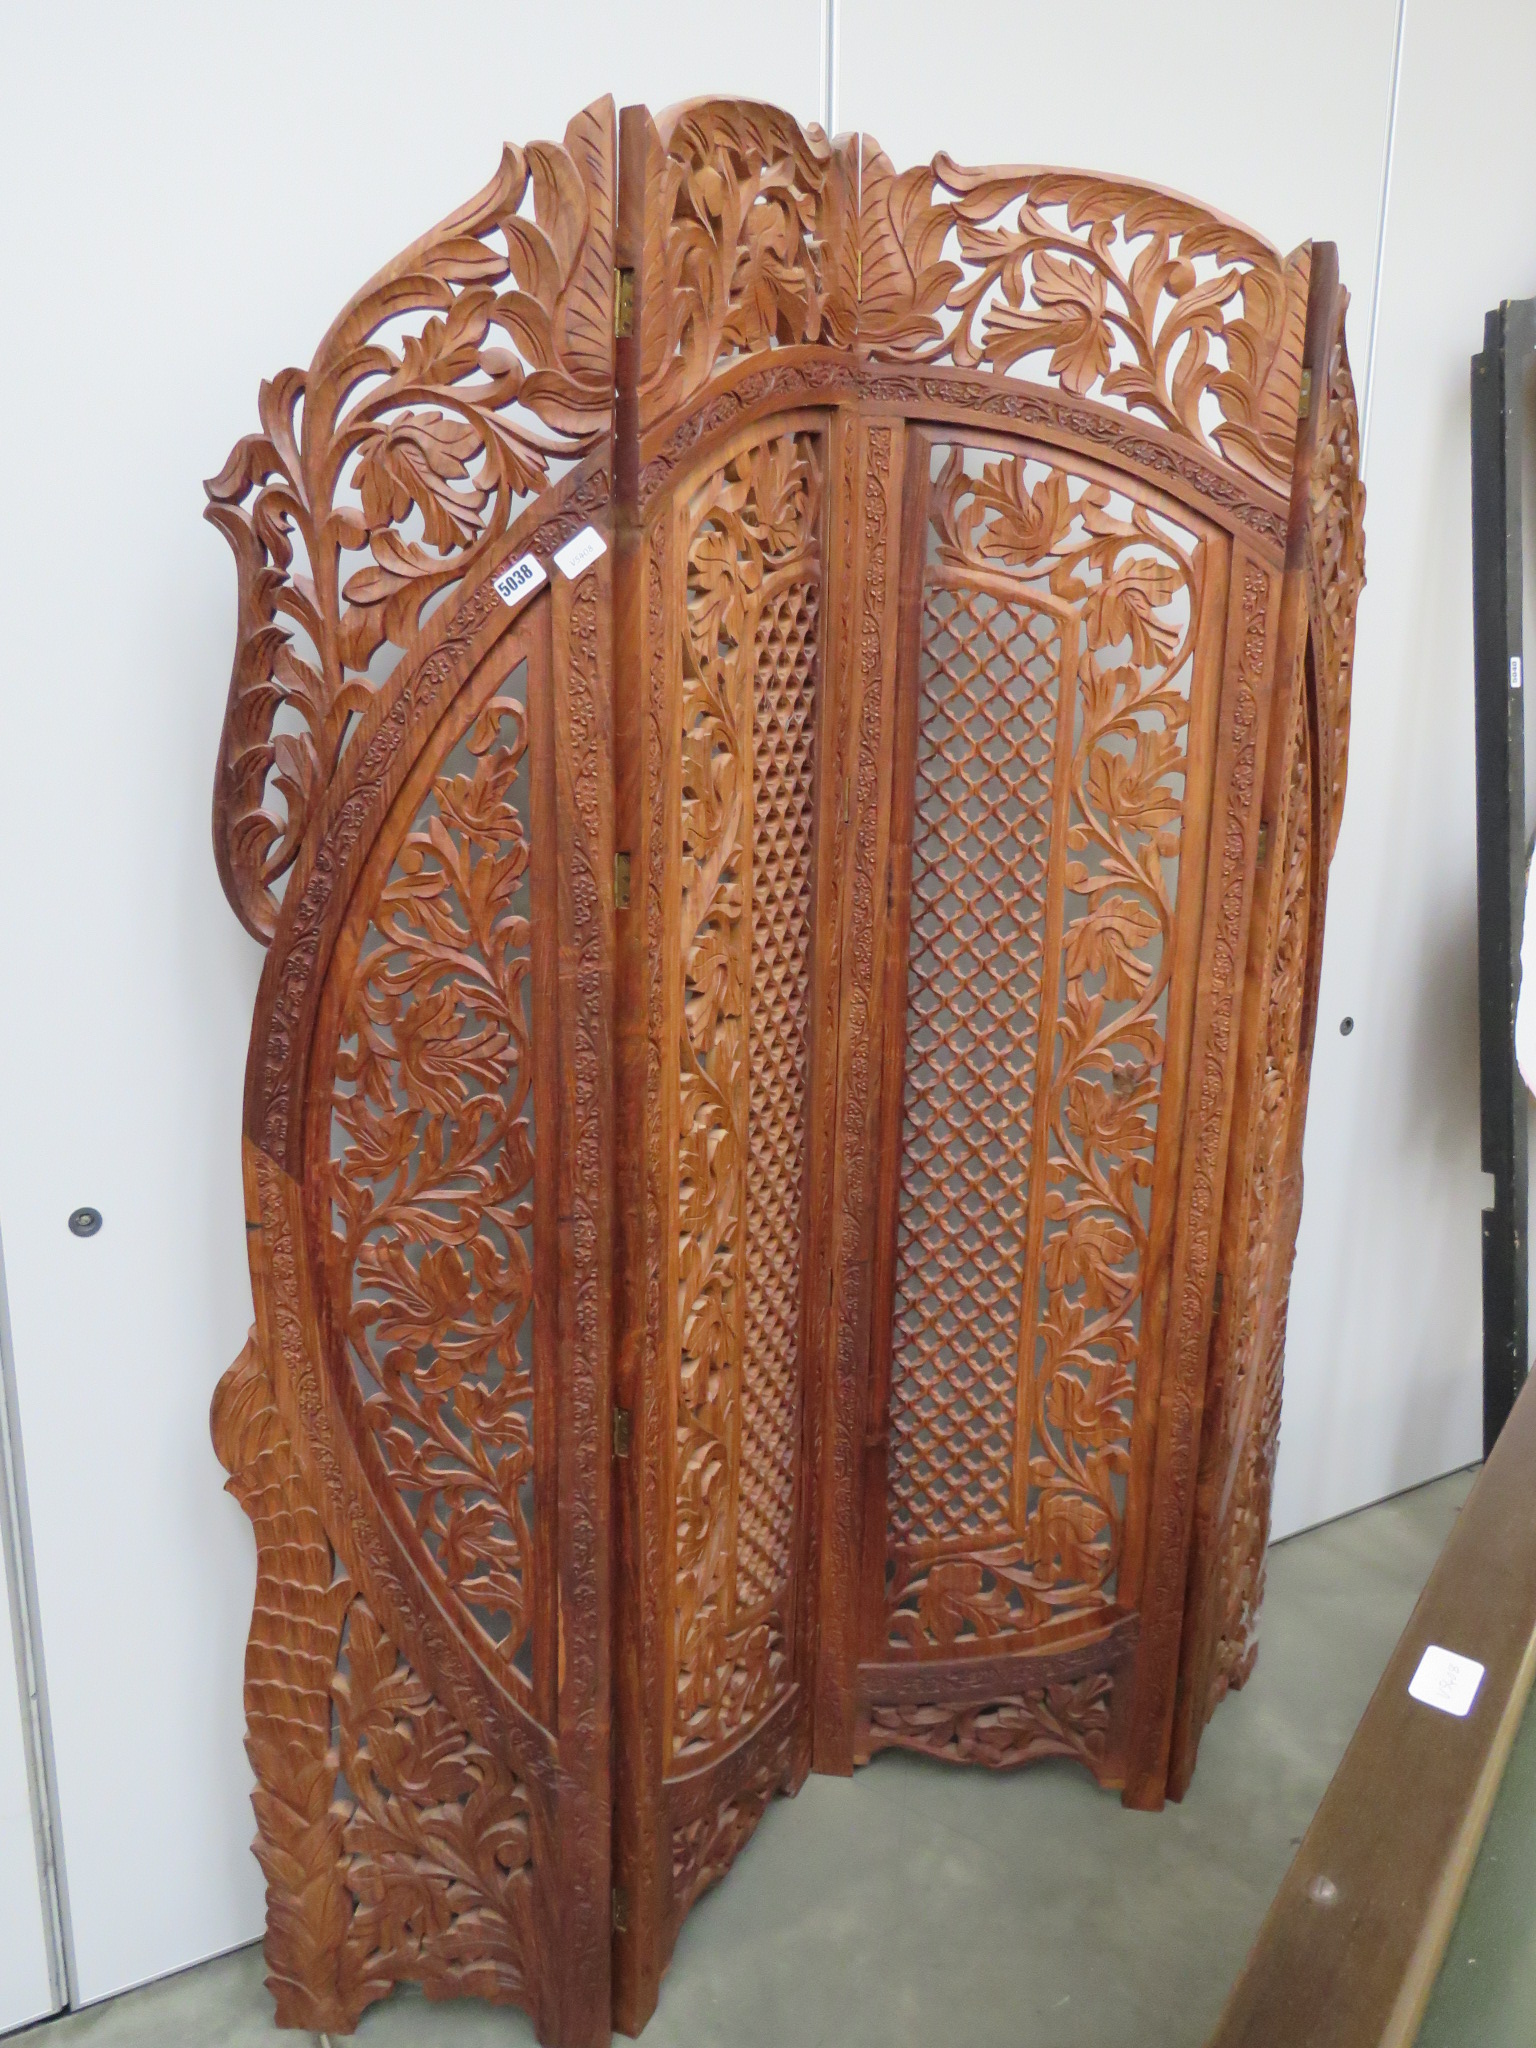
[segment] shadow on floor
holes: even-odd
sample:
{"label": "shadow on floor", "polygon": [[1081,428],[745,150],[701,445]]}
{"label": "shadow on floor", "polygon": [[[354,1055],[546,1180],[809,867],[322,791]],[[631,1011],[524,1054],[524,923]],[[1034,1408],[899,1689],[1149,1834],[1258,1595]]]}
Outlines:
{"label": "shadow on floor", "polygon": [[[1187,1800],[1156,1815],[1129,1813],[1073,1766],[1051,1761],[1005,1777],[887,1753],[851,1781],[812,1778],[793,1802],[775,1802],[737,1869],[688,1919],[644,2048],[1122,2048],[1197,2048],[1210,2029],[1280,1878],[1344,1750],[1472,1481],[1469,1470],[1278,1544],[1271,1554],[1259,1665],[1247,1688],[1216,1713]],[[274,2029],[259,1948],[251,1947],[13,2037],[27,2048],[216,2048],[304,2039]],[[523,2016],[466,2002],[439,2007],[404,1991],[367,2012],[355,2038],[360,2048],[518,2048],[535,2037]]]}

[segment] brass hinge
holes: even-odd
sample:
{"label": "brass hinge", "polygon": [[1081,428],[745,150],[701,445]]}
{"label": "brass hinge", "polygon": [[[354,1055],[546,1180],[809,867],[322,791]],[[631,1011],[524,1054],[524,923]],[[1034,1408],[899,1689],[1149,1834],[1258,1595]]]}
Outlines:
{"label": "brass hinge", "polygon": [[619,267],[615,269],[614,333],[616,338],[627,338],[633,335],[634,327],[635,271],[630,267]]}
{"label": "brass hinge", "polygon": [[1213,1325],[1219,1318],[1224,1298],[1224,1276],[1219,1270],[1215,1277],[1212,1312]]}
{"label": "brass hinge", "polygon": [[614,896],[616,909],[629,908],[630,900],[631,874],[631,855],[625,851],[615,854],[614,867]]}
{"label": "brass hinge", "polygon": [[1298,421],[1309,418],[1311,399],[1312,374],[1310,369],[1303,369],[1301,375],[1298,409]]}
{"label": "brass hinge", "polygon": [[1261,819],[1259,828],[1257,852],[1257,865],[1263,867],[1266,858],[1268,846],[1268,834],[1269,830],[1268,821]]}
{"label": "brass hinge", "polygon": [[616,1406],[613,1411],[613,1446],[614,1456],[621,1459],[629,1457],[631,1445],[632,1425],[631,1411]]}
{"label": "brass hinge", "polygon": [[627,1891],[623,1886],[615,1885],[612,1890],[612,1921],[614,1929],[621,1933],[627,1931],[629,1920],[629,1903]]}

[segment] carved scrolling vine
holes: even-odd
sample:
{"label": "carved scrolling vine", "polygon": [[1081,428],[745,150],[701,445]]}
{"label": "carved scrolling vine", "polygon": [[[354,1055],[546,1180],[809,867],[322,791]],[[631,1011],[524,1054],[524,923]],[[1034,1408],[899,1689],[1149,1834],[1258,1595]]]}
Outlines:
{"label": "carved scrolling vine", "polygon": [[433,786],[371,913],[371,929],[344,993],[332,1110],[333,1154],[327,1175],[334,1237],[331,1267],[349,1349],[387,1476],[434,1560],[506,1661],[525,1677],[533,1586],[533,1134],[530,1028],[530,849],[517,789],[526,779],[526,709],[518,696],[493,698]]}
{"label": "carved scrolling vine", "polygon": [[1109,1672],[1048,1682],[1011,1697],[974,1706],[878,1705],[871,1709],[868,1741],[871,1751],[889,1747],[908,1748],[946,1761],[979,1764],[993,1769],[1010,1768],[1050,1756],[1071,1758],[1098,1774],[1105,1762],[1114,1678]]}
{"label": "carved scrolling vine", "polygon": [[878,145],[865,137],[861,189],[860,345],[880,359],[938,363],[1008,374],[1024,364],[1079,397],[1095,395],[1155,421],[1172,436],[1208,448],[1281,494],[1289,491],[1306,305],[1306,252],[1286,261],[1252,232],[1189,201],[1141,184],[1052,169],[963,168],[944,155],[899,175]]}
{"label": "carved scrolling vine", "polygon": [[227,895],[252,934],[270,939],[278,910],[275,886],[291,865],[357,718],[442,592],[473,575],[520,511],[563,469],[606,437],[612,412],[614,109],[603,100],[573,119],[563,144],[506,145],[499,171],[484,190],[379,273],[337,318],[307,371],[289,369],[260,387],[261,432],[242,439],[208,489],[208,516],[229,538],[239,569],[239,622],[215,797],[215,843]]}
{"label": "carved scrolling vine", "polygon": [[851,347],[858,327],[858,295],[854,165],[814,127],[807,129],[772,107],[725,101],[702,101],[682,109],[667,127],[664,152],[651,168],[657,189],[647,208],[642,291],[641,408],[646,423],[683,404],[729,359],[779,345],[814,343]]}

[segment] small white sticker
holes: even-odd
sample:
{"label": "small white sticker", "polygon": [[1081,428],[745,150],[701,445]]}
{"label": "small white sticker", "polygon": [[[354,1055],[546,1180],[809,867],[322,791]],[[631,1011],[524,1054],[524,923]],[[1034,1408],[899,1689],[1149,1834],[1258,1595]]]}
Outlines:
{"label": "small white sticker", "polygon": [[573,580],[606,552],[606,543],[594,527],[589,524],[553,555],[554,562],[565,577]]}
{"label": "small white sticker", "polygon": [[527,553],[492,580],[493,587],[504,603],[514,605],[530,594],[546,581],[546,573],[542,564],[534,554]]}
{"label": "small white sticker", "polygon": [[1510,657],[1509,667],[1510,673],[1510,687],[1512,691],[1519,691],[1522,686],[1522,658],[1518,654]]}
{"label": "small white sticker", "polygon": [[1458,1718],[1466,1716],[1475,1700],[1485,1669],[1482,1664],[1432,1644],[1425,1650],[1409,1687],[1410,1696],[1422,1703]]}

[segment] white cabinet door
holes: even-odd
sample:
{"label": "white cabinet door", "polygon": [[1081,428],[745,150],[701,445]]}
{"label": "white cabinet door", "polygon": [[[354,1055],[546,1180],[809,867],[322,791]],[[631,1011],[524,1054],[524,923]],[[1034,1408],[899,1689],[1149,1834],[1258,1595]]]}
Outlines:
{"label": "white cabinet door", "polygon": [[0,1562],[0,2033],[44,2016],[55,2008],[49,1985],[43,1907],[28,1790],[22,1701],[3,1566]]}

